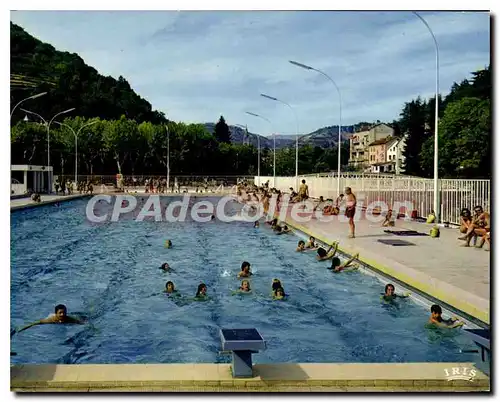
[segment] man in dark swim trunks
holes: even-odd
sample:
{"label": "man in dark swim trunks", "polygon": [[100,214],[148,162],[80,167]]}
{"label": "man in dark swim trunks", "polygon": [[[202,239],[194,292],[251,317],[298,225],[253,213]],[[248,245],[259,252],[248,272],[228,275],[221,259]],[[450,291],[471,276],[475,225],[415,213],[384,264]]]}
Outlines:
{"label": "man in dark swim trunks", "polygon": [[354,218],[356,210],[356,198],[352,191],[350,187],[345,188],[346,200],[346,207],[345,216],[349,219],[350,233],[349,238],[354,238],[355,236],[355,229]]}

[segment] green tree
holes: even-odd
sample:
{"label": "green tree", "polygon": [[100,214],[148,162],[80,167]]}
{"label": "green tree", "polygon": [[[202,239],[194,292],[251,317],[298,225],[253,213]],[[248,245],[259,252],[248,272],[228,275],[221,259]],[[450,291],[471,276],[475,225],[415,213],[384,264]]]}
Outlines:
{"label": "green tree", "polygon": [[225,121],[224,117],[220,115],[220,118],[218,122],[215,126],[215,130],[214,132],[216,140],[220,143],[231,143],[231,137],[229,128]]}

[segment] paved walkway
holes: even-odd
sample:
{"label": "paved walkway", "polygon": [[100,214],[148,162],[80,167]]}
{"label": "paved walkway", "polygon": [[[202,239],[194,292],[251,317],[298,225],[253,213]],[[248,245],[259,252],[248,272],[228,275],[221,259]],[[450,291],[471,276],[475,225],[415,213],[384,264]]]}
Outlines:
{"label": "paved walkway", "polygon": [[[312,235],[327,243],[339,240],[339,248],[348,254],[360,253],[360,261],[364,262],[438,299],[489,324],[490,274],[490,252],[473,247],[460,247],[464,242],[457,239],[460,234],[457,228],[440,228],[441,238],[432,238],[428,236],[400,236],[384,233],[384,230],[414,230],[428,234],[432,225],[397,219],[395,227],[389,228],[381,227],[381,223],[370,222],[362,215],[356,224],[356,238],[348,239],[349,229],[348,223],[337,217],[331,222],[322,222],[314,218],[306,222],[298,222],[291,217],[289,211],[286,222],[300,230]],[[379,239],[398,239],[412,242],[414,246],[391,246],[378,242]]]}

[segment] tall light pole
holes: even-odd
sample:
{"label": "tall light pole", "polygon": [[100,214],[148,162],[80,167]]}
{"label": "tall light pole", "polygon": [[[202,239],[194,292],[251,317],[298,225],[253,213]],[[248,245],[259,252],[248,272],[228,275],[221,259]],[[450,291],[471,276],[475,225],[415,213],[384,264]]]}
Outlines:
{"label": "tall light pole", "polygon": [[[275,187],[275,180],[276,172],[275,174],[276,160],[276,148],[275,135],[274,131],[273,126],[270,120],[265,117],[255,113],[246,111],[246,113],[252,116],[260,118],[266,121],[270,124],[272,132],[273,138],[273,187]],[[260,185],[260,159],[261,161],[260,152],[260,135],[257,135],[258,143],[258,178],[259,176],[258,182],[259,187]]]}
{"label": "tall light pole", "polygon": [[279,99],[265,94],[261,94],[262,97],[281,103],[287,106],[293,113],[295,117],[296,125],[296,175],[295,173],[296,179],[296,189],[298,190],[299,185],[298,184],[298,138],[299,140],[298,120],[297,115],[294,109],[287,103]]}
{"label": "tall light pole", "polygon": [[167,135],[167,193],[170,186],[169,187],[170,182],[170,172],[169,153],[170,155],[169,148],[169,136],[168,121],[165,125],[165,127]]}
{"label": "tall light pole", "polygon": [[[33,115],[37,116],[43,120],[47,129],[47,143],[48,147],[47,152],[47,169],[51,168],[50,167],[50,135],[49,137],[50,131],[50,126],[53,120],[58,116],[72,111],[76,109],[75,108],[71,108],[64,111],[58,113],[54,116],[52,118],[47,124],[47,122],[43,117],[36,113],[25,109],[20,109],[27,113],[33,114]],[[51,193],[52,185],[50,178],[50,173],[49,175],[48,192]]]}
{"label": "tall light pole", "polygon": [[77,169],[78,163],[78,137],[82,129],[91,125],[97,123],[97,121],[93,121],[83,125],[79,128],[78,132],[75,132],[73,128],[70,125],[56,121],[53,121],[57,124],[69,128],[74,135],[75,139],[75,186],[76,186],[78,182],[77,178],[78,174],[78,167]]}
{"label": "tall light pole", "polygon": [[342,117],[342,100],[341,93],[337,85],[333,79],[328,75],[322,71],[301,63],[294,61],[288,61],[292,64],[299,67],[317,72],[324,76],[333,83],[337,91],[339,98],[339,117],[338,140],[338,172],[337,193],[337,197],[340,193],[340,186],[341,164],[341,145],[342,141],[341,137]]}
{"label": "tall light pole", "polygon": [[16,108],[22,103],[28,100],[34,99],[38,98],[47,94],[47,92],[43,92],[29,97],[22,100],[15,105],[11,112],[10,118],[12,119],[13,114]]}
{"label": "tall light pole", "polygon": [[416,12],[413,12],[423,23],[426,27],[431,35],[433,39],[435,47],[436,65],[436,74],[435,83],[436,87],[435,92],[435,119],[434,142],[434,212],[436,215],[436,221],[439,222],[441,213],[440,208],[439,202],[438,185],[439,181],[438,168],[438,128],[439,114],[438,116],[439,108],[439,49],[437,41],[434,34],[432,30],[428,24],[425,19]]}

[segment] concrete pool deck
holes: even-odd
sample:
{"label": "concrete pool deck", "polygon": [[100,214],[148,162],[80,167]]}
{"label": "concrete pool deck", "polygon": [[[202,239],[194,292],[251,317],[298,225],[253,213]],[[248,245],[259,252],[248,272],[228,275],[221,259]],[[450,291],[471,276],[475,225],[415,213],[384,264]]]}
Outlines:
{"label": "concrete pool deck", "polygon": [[[490,379],[470,363],[382,363],[360,364],[298,363],[296,364],[255,364],[253,378],[236,379],[232,377],[229,364],[141,364],[27,365],[11,366],[11,391],[18,392],[399,392],[488,392],[490,388]],[[471,379],[458,379],[450,380],[445,370],[451,375],[453,368],[459,368],[461,375],[464,371]]]}
{"label": "concrete pool deck", "polygon": [[90,196],[91,195],[79,194],[74,194],[72,195],[41,195],[41,202],[39,203],[34,202],[30,197],[14,199],[10,199],[10,207],[11,211],[26,209],[46,205],[53,204],[57,202],[64,202],[76,199]]}
{"label": "concrete pool deck", "polygon": [[[432,225],[398,219],[394,227],[387,228],[363,218],[356,222],[356,238],[348,239],[349,225],[336,217],[332,222],[322,222],[314,218],[306,222],[298,222],[288,215],[286,219],[287,224],[330,245],[334,241],[339,241],[339,250],[350,255],[359,254],[359,260],[367,265],[447,304],[489,325],[490,321],[490,252],[473,247],[460,247],[464,242],[457,239],[460,235],[457,228],[440,228],[440,238],[434,238],[427,236],[398,236],[384,232],[384,230],[414,230],[428,234]],[[386,245],[377,241],[379,239],[398,239],[412,242],[413,246],[396,246]]]}

